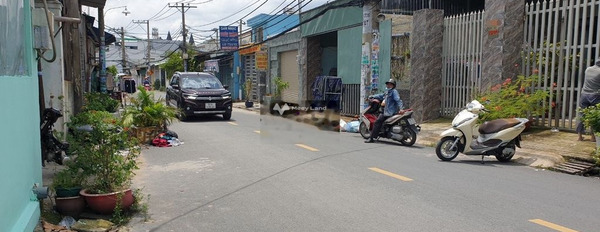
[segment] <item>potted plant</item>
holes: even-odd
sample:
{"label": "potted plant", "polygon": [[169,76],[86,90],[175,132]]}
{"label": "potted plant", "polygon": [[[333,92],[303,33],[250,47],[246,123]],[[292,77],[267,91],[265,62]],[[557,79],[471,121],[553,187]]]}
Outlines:
{"label": "potted plant", "polygon": [[596,139],[596,147],[600,149],[600,103],[599,105],[591,106],[586,108],[580,109],[580,111],[582,115],[581,119],[584,123],[585,126],[591,128],[592,132],[595,135]]}
{"label": "potted plant", "polygon": [[289,88],[289,82],[283,81],[284,80],[280,77],[277,77],[273,79],[276,87],[274,97],[277,99],[281,99],[281,94],[284,90]]}
{"label": "potted plant", "polygon": [[72,162],[67,163],[68,167],[56,173],[54,177],[51,185],[56,195],[55,198],[55,203],[56,209],[60,214],[77,218],[85,209],[85,200],[81,197],[79,193],[85,180],[85,176],[81,173],[79,168],[75,166]]}
{"label": "potted plant", "polygon": [[131,99],[132,105],[126,108],[123,115],[122,122],[125,127],[132,128],[132,132],[141,143],[148,143],[157,135],[161,132],[167,130],[167,127],[178,114],[178,110],[172,107],[164,105],[161,99],[156,100],[153,94],[147,91],[142,87],[138,87],[139,92],[135,99]]}
{"label": "potted plant", "polygon": [[245,87],[246,99],[245,106],[248,108],[253,107],[253,102],[249,99],[251,98],[252,84],[252,80],[249,78],[247,78],[245,82]]}
{"label": "potted plant", "polygon": [[138,169],[136,159],[140,151],[134,138],[130,138],[128,132],[112,114],[104,111],[89,111],[80,113],[72,120],[71,128],[82,125],[88,125],[93,129],[88,131],[78,130],[74,130],[71,142],[73,145],[73,152],[77,154],[76,161],[79,165],[84,176],[89,180],[80,193],[84,198],[90,208],[94,211],[101,214],[111,214],[115,209],[115,207],[126,210],[132,205],[134,201],[133,194],[130,188],[130,182],[134,175],[134,170]]}
{"label": "potted plant", "polygon": [[536,116],[543,115],[546,109],[545,105],[543,105],[543,101],[548,100],[549,91],[538,89],[534,91],[533,87],[536,82],[537,84],[538,76],[534,75],[529,77],[519,76],[514,81],[510,78],[505,80],[503,83],[492,87],[489,91],[480,97],[481,102],[489,112],[481,115],[480,120],[483,121],[487,121],[504,118],[512,118],[516,117],[527,118],[531,116]]}

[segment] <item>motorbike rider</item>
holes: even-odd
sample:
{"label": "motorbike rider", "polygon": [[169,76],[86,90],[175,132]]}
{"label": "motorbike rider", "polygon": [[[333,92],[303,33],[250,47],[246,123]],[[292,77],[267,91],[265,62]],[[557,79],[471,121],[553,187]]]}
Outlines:
{"label": "motorbike rider", "polygon": [[374,138],[378,136],[381,129],[385,121],[386,120],[402,110],[403,108],[403,103],[396,88],[396,80],[391,79],[386,82],[386,89],[385,93],[374,95],[369,97],[372,98],[383,99],[382,105],[384,106],[384,113],[380,115],[374,124],[373,129],[368,140],[365,141],[365,143],[374,143]]}

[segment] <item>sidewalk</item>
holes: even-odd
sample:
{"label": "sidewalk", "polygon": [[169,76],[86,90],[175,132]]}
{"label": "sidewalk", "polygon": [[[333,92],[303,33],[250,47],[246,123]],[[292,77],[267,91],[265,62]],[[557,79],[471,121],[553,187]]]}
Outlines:
{"label": "sidewalk", "polygon": [[[555,132],[551,132],[550,129],[542,129],[532,128],[531,130],[523,133],[521,144],[522,148],[518,148],[513,161],[526,165],[534,167],[548,168],[565,162],[570,159],[574,159],[586,161],[594,163],[592,155],[595,150],[595,143],[589,141],[589,136],[586,136],[587,141],[577,141],[577,134],[563,131]],[[422,130],[418,135],[417,144],[421,146],[435,147],[438,141],[441,139],[440,134],[445,130],[451,128],[451,119],[439,119],[434,121],[420,124]],[[246,108],[243,102],[234,103],[234,108],[238,108],[260,113],[260,104],[255,104],[253,108]],[[347,122],[357,119],[343,116],[340,118]]]}

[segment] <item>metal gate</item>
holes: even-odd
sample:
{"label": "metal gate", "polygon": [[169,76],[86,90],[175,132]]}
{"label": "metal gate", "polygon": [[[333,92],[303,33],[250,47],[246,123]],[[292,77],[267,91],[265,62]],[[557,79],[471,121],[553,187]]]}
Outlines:
{"label": "metal gate", "polygon": [[522,70],[524,75],[538,74],[540,78],[537,88],[550,91],[550,98],[545,104],[549,110],[546,114],[541,116],[537,123],[541,125],[566,129],[574,129],[576,125],[577,110],[585,69],[593,63],[598,58],[600,46],[600,33],[598,21],[600,13],[600,0],[579,0],[575,1],[567,0],[558,1],[553,0],[526,4],[526,16],[524,38],[525,49]]}
{"label": "metal gate", "polygon": [[244,60],[244,75],[246,79],[246,81],[249,77],[252,81],[252,90],[250,96],[250,100],[257,102],[258,100],[258,77],[255,63],[256,61],[255,56],[256,55],[252,54],[251,55],[243,56]]}
{"label": "metal gate", "polygon": [[480,87],[482,47],[484,25],[483,21],[484,11],[447,17],[444,20],[443,50],[442,57],[443,61],[442,80],[442,116],[453,116],[460,111],[475,97]]}
{"label": "metal gate", "polygon": [[360,84],[343,84],[342,91],[342,104],[341,115],[348,116],[355,116],[360,114]]}

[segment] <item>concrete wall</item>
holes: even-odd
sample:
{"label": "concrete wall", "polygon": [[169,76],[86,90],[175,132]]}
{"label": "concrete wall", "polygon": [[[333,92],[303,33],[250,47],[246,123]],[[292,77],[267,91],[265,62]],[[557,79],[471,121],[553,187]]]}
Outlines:
{"label": "concrete wall", "polygon": [[443,15],[443,10],[424,9],[415,12],[414,17],[414,24],[412,36],[411,53],[411,75],[410,96],[411,106],[415,111],[414,118],[419,122],[427,121],[438,118],[440,114],[441,102],[442,55],[444,22]]}
{"label": "concrete wall", "polygon": [[[42,70],[45,106],[47,108],[51,107],[60,110],[65,115],[55,123],[55,130],[62,132],[66,131],[65,119],[69,118],[69,114],[74,110],[66,107],[67,99],[70,99],[70,92],[65,92],[64,69],[62,30],[55,38],[56,51],[48,51],[44,54],[46,58],[50,58],[53,52],[56,52],[56,59],[54,62],[50,63],[42,61]],[[35,8],[33,11],[33,25],[47,27],[47,22],[46,20],[42,2],[36,1]],[[62,7],[57,2],[49,1],[48,6],[54,15],[61,15]],[[55,22],[53,26],[56,31],[61,26]]]}
{"label": "concrete wall", "polygon": [[[279,53],[288,51],[297,50],[299,49],[300,41],[300,31],[295,31],[284,35],[274,40],[267,42],[266,45],[269,50],[268,57],[269,55],[269,66],[268,79],[272,82],[274,77],[281,76],[281,70],[279,62]],[[268,93],[272,93],[274,89],[274,83],[271,82],[267,88]],[[300,65],[298,65],[298,69],[301,69]],[[302,88],[297,91],[302,92]]]}
{"label": "concrete wall", "polygon": [[13,33],[22,33],[24,37],[23,45],[25,49],[25,57],[13,57],[17,59],[26,59],[28,74],[24,76],[0,76],[0,105],[3,111],[0,115],[0,129],[2,127],[0,153],[3,159],[0,163],[0,204],[0,231],[13,232],[32,231],[40,217],[40,206],[32,191],[34,184],[42,185],[40,138],[39,126],[40,122],[38,83],[34,54],[32,47],[32,27],[30,5],[30,1],[18,0],[19,4],[24,4],[24,21],[22,21],[22,30]]}

